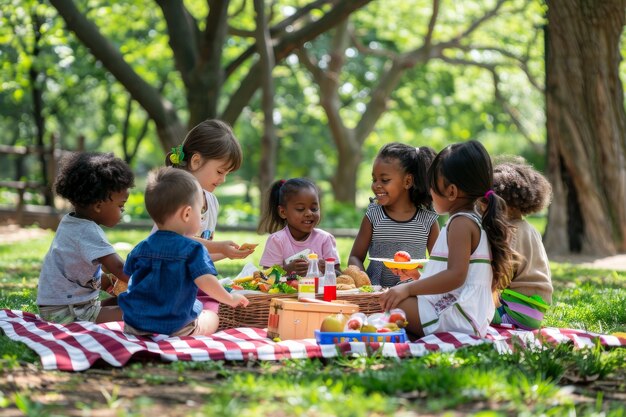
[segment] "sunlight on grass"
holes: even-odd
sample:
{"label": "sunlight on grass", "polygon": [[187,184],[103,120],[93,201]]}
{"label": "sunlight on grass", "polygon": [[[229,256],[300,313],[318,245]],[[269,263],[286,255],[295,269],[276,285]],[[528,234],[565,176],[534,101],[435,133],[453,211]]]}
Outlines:
{"label": "sunlight on grass", "polygon": [[[487,344],[447,353],[435,352],[420,358],[397,360],[375,355],[368,357],[338,357],[324,362],[317,360],[290,360],[282,362],[257,362],[243,366],[220,362],[175,362],[170,364],[132,363],[121,370],[121,375],[142,385],[159,387],[180,384],[203,387],[208,398],[202,407],[202,414],[239,417],[263,415],[309,416],[395,416],[424,414],[457,415],[458,410],[477,416],[559,416],[564,415],[625,417],[621,402],[596,396],[596,391],[590,390],[591,401],[578,401],[571,391],[571,381],[608,380],[617,385],[617,390],[626,391],[626,349],[606,350],[600,347],[578,350],[567,344],[535,349],[519,349],[508,355],[499,354]],[[578,328],[601,333],[626,330],[626,272],[607,271],[553,263],[554,302],[544,319],[547,326]],[[36,287],[42,260],[52,240],[52,232],[44,237],[10,245],[0,243],[0,307],[35,312]],[[225,260],[215,263],[222,276],[235,276],[248,261],[258,265],[266,238],[251,232],[224,232],[217,235],[217,239],[260,244],[254,254],[245,260]],[[22,363],[38,363],[39,357],[24,345],[1,335],[0,340],[0,375],[8,374]],[[128,407],[140,410],[153,404],[150,398],[122,399],[121,393],[107,391],[108,400],[103,396],[104,406],[121,416],[136,415]],[[29,399],[24,390],[8,397],[0,388],[0,405],[16,403],[26,413],[46,415],[57,412]],[[120,254],[124,257],[134,245],[147,236],[150,230],[129,230],[107,229],[106,233],[111,242],[126,247]],[[352,239],[337,238],[338,248],[344,267],[352,245]],[[74,405],[87,413],[103,404],[82,403]]]}

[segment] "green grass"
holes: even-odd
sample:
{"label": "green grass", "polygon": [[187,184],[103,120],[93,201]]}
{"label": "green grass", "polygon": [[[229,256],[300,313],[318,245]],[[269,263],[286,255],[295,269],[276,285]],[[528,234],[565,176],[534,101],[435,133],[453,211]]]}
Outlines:
{"label": "green grass", "polygon": [[[214,415],[239,417],[265,415],[298,416],[385,416],[422,414],[496,416],[558,416],[565,415],[626,417],[620,397],[626,390],[626,349],[603,350],[599,345],[592,349],[575,350],[569,344],[532,350],[523,348],[510,355],[500,355],[488,344],[447,353],[433,353],[424,357],[398,360],[375,355],[371,357],[341,357],[330,360],[293,360],[277,363],[176,362],[171,364],[134,362],[120,370],[110,371],[114,381],[113,388],[104,388],[97,398],[86,397],[69,404],[62,397],[93,381],[100,374],[70,374],[66,381],[52,386],[59,396],[34,396],[38,389],[0,382],[0,409],[18,409],[25,415],[63,415],[66,407],[81,411],[84,415],[104,409],[118,416],[147,415],[164,407],[176,415]],[[579,328],[602,333],[626,330],[626,273],[577,267],[567,264],[553,263],[554,305],[546,315],[545,324],[549,326]],[[0,243],[0,307],[36,312],[36,286],[40,265],[53,236],[51,232],[45,237],[11,245]],[[0,381],[27,366],[40,368],[37,355],[21,344],[0,335]],[[260,244],[250,259],[236,261],[226,260],[215,263],[222,276],[235,276],[248,261],[258,264],[266,237],[248,232],[218,233],[218,239]],[[113,230],[106,231],[112,243],[126,242],[133,245],[146,236],[146,230]],[[164,405],[159,393],[177,390],[193,397],[195,406],[184,412],[185,402]],[[337,238],[338,247],[344,267],[352,244],[352,239]],[[137,387],[149,390],[138,397],[125,393]],[[40,391],[50,391],[44,384]],[[47,372],[64,376],[68,374]]]}

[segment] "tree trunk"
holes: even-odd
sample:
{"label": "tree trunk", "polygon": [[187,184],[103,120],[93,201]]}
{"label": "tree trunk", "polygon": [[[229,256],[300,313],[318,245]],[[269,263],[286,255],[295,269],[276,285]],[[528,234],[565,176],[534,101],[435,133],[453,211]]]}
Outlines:
{"label": "tree trunk", "polygon": [[146,111],[155,123],[158,136],[164,151],[179,144],[186,134],[186,130],[177,117],[176,111],[172,104],[161,96],[158,90],[149,84],[138,74],[133,69],[125,60],[114,44],[104,37],[96,25],[85,17],[71,0],[51,0],[51,3],[63,18],[69,30],[73,32],[76,36],[128,91],[131,95]]}
{"label": "tree trunk", "polygon": [[546,94],[548,153],[548,174],[553,185],[553,201],[550,208],[545,243],[548,253],[563,253],[577,252],[595,255],[607,255],[626,250],[626,117],[623,91],[619,76],[620,52],[620,39],[625,21],[626,0],[610,0],[591,2],[587,0],[549,1],[546,41]]}
{"label": "tree trunk", "polygon": [[341,132],[333,133],[333,137],[337,146],[338,155],[337,168],[334,175],[330,180],[333,190],[334,197],[336,201],[354,204],[356,196],[357,190],[356,186],[359,166],[363,159],[362,148],[362,143],[355,136],[355,131],[350,129],[343,129]]}
{"label": "tree trunk", "polygon": [[261,68],[262,104],[262,109],[264,118],[263,133],[261,140],[261,158],[259,166],[259,189],[262,190],[262,203],[261,207],[265,207],[265,202],[267,195],[264,190],[268,189],[275,176],[277,151],[277,138],[273,120],[274,104],[274,85],[272,71],[275,64],[272,43],[266,17],[264,0],[254,0],[254,7],[256,11],[256,37]]}
{"label": "tree trunk", "polygon": [[36,67],[41,50],[40,43],[42,37],[41,28],[43,24],[43,18],[35,12],[31,15],[34,37],[34,41],[32,53],[34,60],[31,64],[29,71],[30,84],[32,89],[33,107],[33,117],[35,122],[36,134],[36,145],[40,148],[41,152],[39,153],[40,171],[42,178],[42,183],[46,185],[43,193],[45,206],[53,206],[52,182],[48,175],[46,155],[44,151],[45,119],[44,115],[43,88],[45,82],[41,79],[42,75]]}

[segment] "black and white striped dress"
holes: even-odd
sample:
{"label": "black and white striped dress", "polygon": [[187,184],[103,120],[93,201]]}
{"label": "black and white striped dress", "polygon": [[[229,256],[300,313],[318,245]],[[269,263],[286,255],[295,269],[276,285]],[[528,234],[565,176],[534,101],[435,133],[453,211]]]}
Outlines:
{"label": "black and white striped dress", "polygon": [[[402,250],[408,252],[413,259],[426,258],[427,242],[431,227],[438,217],[435,212],[419,208],[411,220],[403,221],[397,221],[389,217],[382,206],[373,203],[368,206],[366,214],[372,225],[372,239],[368,251],[369,257],[392,258],[397,251]],[[371,261],[366,271],[373,285],[380,285],[384,287],[389,287],[397,284],[400,279],[379,261]]]}

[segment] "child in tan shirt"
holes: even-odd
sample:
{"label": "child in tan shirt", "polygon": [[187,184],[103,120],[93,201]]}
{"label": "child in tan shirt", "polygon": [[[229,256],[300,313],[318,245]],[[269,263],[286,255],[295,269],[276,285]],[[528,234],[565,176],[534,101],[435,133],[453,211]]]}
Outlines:
{"label": "child in tan shirt", "polygon": [[507,217],[516,230],[511,241],[513,249],[521,256],[509,288],[503,291],[500,299],[502,306],[498,309],[494,322],[498,323],[497,317],[499,311],[502,322],[514,324],[521,328],[534,329],[539,328],[545,312],[552,301],[553,288],[548,258],[539,232],[522,217],[541,211],[550,203],[552,191],[551,186],[547,179],[521,158],[499,164],[494,167],[494,191],[507,202]]}

